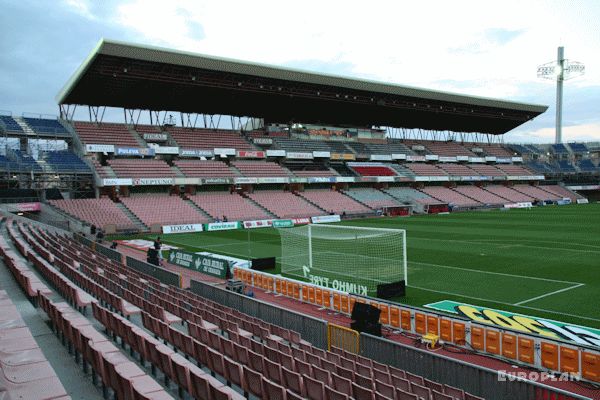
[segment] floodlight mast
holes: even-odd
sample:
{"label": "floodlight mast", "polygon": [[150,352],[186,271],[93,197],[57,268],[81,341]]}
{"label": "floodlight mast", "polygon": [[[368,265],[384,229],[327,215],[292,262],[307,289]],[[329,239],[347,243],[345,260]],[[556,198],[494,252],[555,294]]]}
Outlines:
{"label": "floodlight mast", "polygon": [[556,96],[556,120],[555,143],[562,143],[562,117],[563,81],[585,74],[585,67],[582,63],[568,60],[564,58],[564,47],[560,46],[557,53],[557,61],[548,63],[542,65],[537,68],[537,74],[539,78],[549,79],[554,80],[555,78],[557,83]]}

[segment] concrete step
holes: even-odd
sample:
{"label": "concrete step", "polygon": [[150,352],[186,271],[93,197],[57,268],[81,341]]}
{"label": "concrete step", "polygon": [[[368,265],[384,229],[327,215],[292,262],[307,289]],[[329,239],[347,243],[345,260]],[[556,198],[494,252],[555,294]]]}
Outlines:
{"label": "concrete step", "polygon": [[325,213],[329,213],[329,211],[325,210],[315,203],[302,196],[297,192],[293,192],[293,194],[299,197],[310,204],[317,208],[321,210]]}
{"label": "concrete step", "polygon": [[186,202],[200,214],[204,216],[208,221],[213,221],[214,219],[204,210],[197,205],[192,201],[188,199],[184,199],[185,203]]}
{"label": "concrete step", "polygon": [[177,176],[180,177],[184,178],[185,176],[185,175],[177,166],[173,165],[170,168],[174,171]]}
{"label": "concrete step", "polygon": [[279,218],[269,210],[257,202],[248,197],[246,193],[242,193],[241,196],[248,202],[256,206],[265,212],[269,217],[269,218],[276,219]]}
{"label": "concrete step", "polygon": [[35,135],[36,134],[34,130],[28,125],[22,117],[13,117],[13,118],[22,129],[27,134]]}
{"label": "concrete step", "polygon": [[143,140],[141,136],[137,134],[137,132],[131,126],[127,126],[127,128],[129,132],[135,139],[141,148],[147,148],[148,146],[145,140]]}
{"label": "concrete step", "polygon": [[142,230],[146,230],[149,228],[132,212],[122,203],[118,202],[116,204],[118,208],[122,210],[129,219],[135,224],[138,229]]}

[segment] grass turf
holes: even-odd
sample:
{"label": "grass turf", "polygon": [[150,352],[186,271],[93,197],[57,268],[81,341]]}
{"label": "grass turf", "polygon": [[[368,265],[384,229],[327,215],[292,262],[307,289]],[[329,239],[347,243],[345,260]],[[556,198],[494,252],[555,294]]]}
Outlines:
{"label": "grass turf", "polygon": [[[600,204],[589,205],[549,206],[527,210],[515,209],[508,211],[497,210],[399,218],[378,218],[344,221],[345,225],[407,229],[408,280],[407,297],[394,299],[401,303],[418,306],[446,299],[600,328],[600,310],[598,303],[600,296]],[[278,230],[266,228],[262,229],[197,233],[162,236],[163,242],[193,251],[203,250],[243,258],[281,256]],[[269,272],[280,273],[278,269]]]}

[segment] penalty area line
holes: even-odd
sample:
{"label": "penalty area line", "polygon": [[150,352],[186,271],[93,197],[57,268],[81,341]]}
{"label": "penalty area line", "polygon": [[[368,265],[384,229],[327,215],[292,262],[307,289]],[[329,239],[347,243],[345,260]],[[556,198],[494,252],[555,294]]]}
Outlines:
{"label": "penalty area line", "polygon": [[558,315],[571,317],[583,320],[588,320],[598,322],[600,322],[600,319],[589,317],[584,316],[576,314],[568,313],[546,309],[542,308],[532,307],[524,305],[516,305],[511,303],[494,300],[475,297],[462,294],[432,289],[411,285],[407,285],[405,286],[421,290],[449,295],[457,296],[465,298],[473,299],[502,305],[511,306],[532,310],[537,311]]}
{"label": "penalty area line", "polygon": [[517,306],[531,302],[540,299],[556,294],[564,292],[570,290],[578,288],[585,285],[583,283],[579,283],[579,284],[551,292],[532,298],[519,302],[513,304]]}

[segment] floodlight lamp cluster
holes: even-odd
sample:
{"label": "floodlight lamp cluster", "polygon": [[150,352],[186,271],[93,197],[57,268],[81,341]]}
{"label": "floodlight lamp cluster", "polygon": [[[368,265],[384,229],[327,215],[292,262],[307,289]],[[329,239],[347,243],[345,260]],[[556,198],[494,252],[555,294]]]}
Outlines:
{"label": "floodlight lamp cluster", "polygon": [[567,80],[584,75],[585,73],[585,65],[580,62],[568,60],[564,60],[562,66],[555,61],[544,64],[537,68],[537,74],[538,78],[553,80],[560,78],[563,80]]}

